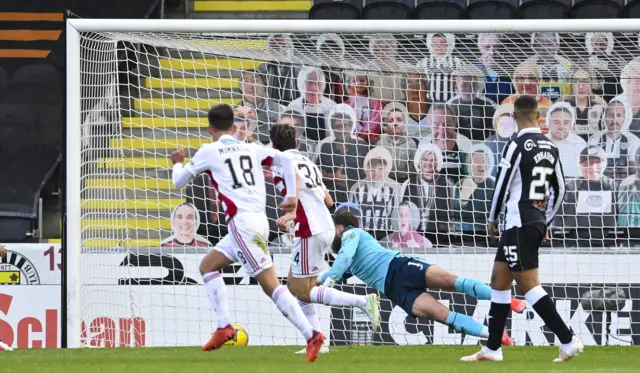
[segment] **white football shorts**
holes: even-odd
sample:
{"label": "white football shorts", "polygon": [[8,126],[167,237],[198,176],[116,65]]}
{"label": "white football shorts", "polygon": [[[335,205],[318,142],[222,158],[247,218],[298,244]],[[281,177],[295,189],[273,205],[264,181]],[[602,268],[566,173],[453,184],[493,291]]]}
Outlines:
{"label": "white football shorts", "polygon": [[265,214],[248,212],[242,212],[234,216],[228,223],[228,234],[213,248],[232,261],[241,263],[247,274],[253,277],[259,274],[273,265],[267,244],[269,235],[269,227],[268,220]]}
{"label": "white football shorts", "polygon": [[302,238],[296,237],[293,243],[293,247],[291,255],[291,272],[293,277],[298,278],[305,278],[317,276],[324,270],[325,266],[324,254],[329,250],[335,235],[335,230],[331,229],[307,238]]}

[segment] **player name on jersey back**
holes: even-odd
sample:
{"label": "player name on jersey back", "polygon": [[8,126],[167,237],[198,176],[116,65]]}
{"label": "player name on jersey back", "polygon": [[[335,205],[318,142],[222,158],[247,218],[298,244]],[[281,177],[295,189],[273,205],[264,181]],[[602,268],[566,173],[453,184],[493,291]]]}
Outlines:
{"label": "player name on jersey back", "polygon": [[273,158],[253,144],[244,143],[226,136],[218,141],[203,146],[196,155],[199,156],[201,152],[204,159],[195,161],[204,162],[203,166],[209,175],[218,198],[226,215],[227,220],[234,217],[238,212],[264,212],[266,207],[266,192],[264,176],[262,168],[263,163],[270,166]]}

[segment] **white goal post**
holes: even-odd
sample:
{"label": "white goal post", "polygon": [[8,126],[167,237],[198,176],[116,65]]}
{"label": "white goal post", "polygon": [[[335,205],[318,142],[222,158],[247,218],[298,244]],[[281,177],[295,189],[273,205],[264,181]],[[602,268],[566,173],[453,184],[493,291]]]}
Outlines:
{"label": "white goal post", "polygon": [[[432,151],[434,175],[454,158],[460,162],[460,175],[414,189],[435,193],[446,188],[446,218],[428,215],[440,208],[431,195],[423,208],[411,193],[411,178],[422,174],[427,150],[435,147],[434,122],[429,122],[440,96],[451,108],[465,77],[481,72],[482,91],[491,74],[474,66],[479,57],[478,35],[497,34],[508,48],[499,74],[512,84],[524,70],[524,80],[541,73],[535,61],[525,64],[534,33],[563,34],[557,62],[564,75],[555,82],[560,87],[552,101],[560,102],[574,86],[586,79],[592,85],[601,76],[588,68],[592,54],[584,46],[586,34],[618,35],[625,40],[617,46],[606,72],[623,85],[640,78],[639,19],[506,20],[355,20],[167,20],[67,19],[66,225],[63,243],[66,266],[67,347],[177,346],[202,344],[216,323],[198,274],[198,262],[207,249],[197,237],[185,246],[173,239],[175,212],[185,202],[206,203],[192,191],[172,189],[167,152],[180,146],[191,150],[190,156],[207,140],[206,111],[216,101],[236,105],[243,100],[242,84],[261,78],[266,90],[283,88],[264,82],[275,77],[263,63],[296,71],[315,68],[338,75],[341,100],[354,92],[351,101],[316,104],[312,111],[306,110],[304,97],[298,105],[283,100],[262,111],[271,122],[263,124],[258,108],[251,114],[238,109],[240,119],[251,118],[247,137],[268,145],[268,128],[290,107],[306,118],[318,117],[317,107],[327,111],[326,138],[321,136],[308,148],[330,181],[346,177],[345,199],[355,198],[360,180],[352,180],[352,173],[369,179],[374,156],[353,163],[326,165],[336,157],[326,152],[335,140],[332,115],[342,111],[343,130],[349,120],[360,123],[363,107],[378,115],[374,134],[362,135],[354,128],[350,147],[373,149],[385,130],[390,113],[403,110],[388,105],[402,101],[406,126],[414,119],[413,145],[381,155],[383,172],[406,153],[406,177],[394,179],[386,225],[379,239],[393,245],[392,233],[399,228],[400,203],[407,197],[410,230],[420,245],[400,248],[455,273],[488,282],[496,248],[488,245],[475,202],[488,202],[473,195],[481,183],[472,172],[490,173],[485,169],[498,165],[483,154],[481,171],[472,171],[477,153],[484,153],[485,137],[457,142],[451,160],[439,150]],[[636,205],[635,154],[629,154],[624,176],[608,174],[614,187],[586,195],[575,192],[573,210],[564,210],[565,226],[556,225],[559,239],[541,251],[540,277],[564,318],[587,345],[640,344],[640,252],[617,238],[640,226],[640,211],[627,207]],[[411,318],[385,301],[382,335],[371,335],[356,311],[320,306],[321,325],[334,344],[472,344],[479,343],[438,325]],[[301,345],[303,340],[260,291],[236,266],[228,276],[231,317],[248,328],[250,344]],[[598,157],[606,163],[608,148],[590,137],[607,129],[603,119],[609,103],[605,102],[591,132],[585,128],[583,145],[564,148],[568,157],[576,159],[574,179],[581,179],[580,163]],[[555,343],[539,318],[529,311],[511,318],[508,329],[519,345]],[[490,305],[459,294],[437,292],[440,301],[483,322]],[[425,38],[441,34],[449,50],[447,72],[432,60]],[[409,119],[407,84],[416,84],[428,94],[427,110]],[[373,59],[369,47],[372,39],[393,40],[400,63]],[[274,244],[272,252],[278,275],[285,278],[290,264],[290,245],[283,239]],[[372,109],[374,83],[397,78],[405,83],[375,97],[379,109]],[[290,54],[268,50],[267,40],[277,34],[292,43]],[[632,94],[623,90],[617,96],[624,98],[625,132],[635,117]],[[494,125],[500,117],[498,101],[488,117],[471,117],[492,123],[483,131],[495,136]],[[322,52],[317,40],[320,34],[333,34],[327,38],[341,53]],[[292,89],[312,83],[323,90],[333,82],[296,79]],[[342,289],[353,292],[372,291],[353,278]],[[584,212],[579,205],[595,200],[608,206]],[[361,105],[357,85],[364,85],[372,100]],[[577,231],[584,228],[597,236],[570,236],[563,228]],[[640,139],[630,139],[624,150],[640,148]],[[455,116],[457,132],[462,115],[444,110],[443,117]],[[219,230],[224,225],[212,220],[209,225]],[[546,129],[554,119],[540,118]],[[573,114],[570,133],[574,131],[577,114]],[[311,122],[305,118],[302,131],[307,131]],[[442,243],[442,236],[457,237]],[[414,82],[407,74],[420,74]],[[574,73],[584,69],[586,78]],[[325,132],[316,121],[315,130]],[[288,92],[297,100],[298,92]]]}

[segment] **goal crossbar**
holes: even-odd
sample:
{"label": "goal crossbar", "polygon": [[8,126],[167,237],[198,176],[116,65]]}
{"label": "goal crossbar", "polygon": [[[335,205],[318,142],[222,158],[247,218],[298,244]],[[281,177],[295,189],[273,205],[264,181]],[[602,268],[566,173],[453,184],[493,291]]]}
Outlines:
{"label": "goal crossbar", "polygon": [[539,20],[406,20],[399,22],[395,20],[288,20],[284,23],[280,20],[219,20],[215,19],[196,20],[106,19],[69,19],[67,25],[68,32],[167,32],[209,32],[232,33],[267,33],[271,32],[286,33],[404,33],[426,33],[433,32],[450,33],[539,32],[630,32],[638,29],[638,19],[616,19],[614,23],[609,19],[573,19]]}

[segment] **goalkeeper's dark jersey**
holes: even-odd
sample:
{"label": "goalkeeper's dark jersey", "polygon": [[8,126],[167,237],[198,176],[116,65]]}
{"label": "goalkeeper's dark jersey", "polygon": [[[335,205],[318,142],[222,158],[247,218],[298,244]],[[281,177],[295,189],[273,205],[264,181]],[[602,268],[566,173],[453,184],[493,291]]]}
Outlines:
{"label": "goalkeeper's dark jersey", "polygon": [[545,136],[541,132],[539,128],[529,128],[520,131],[515,139],[511,140],[505,147],[497,176],[497,180],[488,221],[496,221],[504,211],[503,231],[513,227],[520,227],[528,223],[542,221],[548,226],[553,220],[563,200],[565,192],[565,186],[563,173],[557,146]]}

